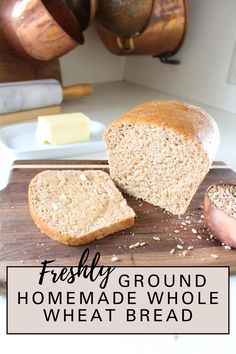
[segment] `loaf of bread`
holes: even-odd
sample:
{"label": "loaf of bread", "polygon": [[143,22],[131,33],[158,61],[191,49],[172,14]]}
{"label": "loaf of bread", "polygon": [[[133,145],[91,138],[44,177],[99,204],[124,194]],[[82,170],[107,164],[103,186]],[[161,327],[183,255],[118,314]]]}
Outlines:
{"label": "loaf of bread", "polygon": [[140,198],[171,213],[178,215],[184,214],[191,200],[208,171],[210,167],[219,144],[220,138],[219,130],[216,123],[206,112],[199,108],[188,104],[174,101],[152,101],[138,106],[128,112],[115,121],[105,130],[104,137],[107,147],[111,177],[122,190],[135,197]]}
{"label": "loaf of bread", "polygon": [[31,180],[28,191],[29,208],[32,218],[41,231],[53,239],[64,244],[71,245],[79,245],[86,244],[96,239],[100,239],[110,234],[133,226],[135,215],[134,211],[128,206],[126,201],[107,173],[99,170],[89,170],[83,171],[71,170],[65,171],[45,171],[38,174]]}

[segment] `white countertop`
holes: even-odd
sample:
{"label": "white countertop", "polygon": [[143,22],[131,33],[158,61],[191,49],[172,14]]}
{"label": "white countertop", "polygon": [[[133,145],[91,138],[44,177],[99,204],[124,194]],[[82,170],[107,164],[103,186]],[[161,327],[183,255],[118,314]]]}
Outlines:
{"label": "white countertop", "polygon": [[[177,99],[181,100],[181,98],[171,96],[158,91],[124,82],[113,82],[115,83],[96,84],[93,95],[85,98],[69,100],[63,103],[63,112],[71,112],[80,111],[88,115],[91,119],[100,121],[106,125],[126,111],[135,105],[149,100],[158,99]],[[170,336],[158,336],[148,337],[145,341],[145,346],[140,344],[137,348],[153,349],[157,344],[159,349],[163,348],[162,353],[169,353],[170,348],[175,348],[174,352],[183,354],[191,351],[192,354],[201,352],[206,353],[213,350],[215,354],[223,351],[228,354],[234,353],[234,338],[236,335],[236,304],[233,299],[236,299],[236,276],[231,276],[231,336],[200,336],[180,336],[177,341]],[[215,160],[224,161],[236,171],[236,141],[235,137],[236,127],[236,115],[211,107],[201,105],[208,113],[214,117],[218,124],[221,132],[221,145]],[[9,174],[11,163],[7,157],[0,156],[0,189],[6,185]],[[5,297],[0,295],[0,333],[5,332],[5,322],[2,318],[5,311]],[[106,151],[96,154],[80,156],[79,159],[106,159]],[[110,336],[113,340],[108,352],[118,353],[119,341],[119,337]],[[96,337],[95,343],[91,343],[90,349],[96,350],[98,344],[104,341],[103,337]],[[3,336],[3,345],[6,344],[9,352],[11,345],[12,337]],[[140,341],[133,337],[127,338],[127,343],[132,343],[132,347],[135,352],[136,344]],[[74,336],[72,342],[76,344],[76,340]],[[84,346],[88,342],[83,339]],[[79,157],[72,157],[73,160]],[[145,335],[141,338],[147,338]],[[81,343],[82,337],[79,338]],[[197,102],[189,102],[195,104]],[[117,342],[117,346],[113,344]],[[30,338],[35,338],[35,335]]]}

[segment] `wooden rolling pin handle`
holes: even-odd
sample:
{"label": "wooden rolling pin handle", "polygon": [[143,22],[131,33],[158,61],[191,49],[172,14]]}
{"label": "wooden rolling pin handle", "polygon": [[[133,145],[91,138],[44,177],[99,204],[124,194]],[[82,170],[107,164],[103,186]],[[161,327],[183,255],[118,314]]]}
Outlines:
{"label": "wooden rolling pin handle", "polygon": [[79,97],[91,95],[93,91],[93,86],[89,84],[76,84],[74,85],[73,85],[66,87],[63,88],[63,93],[64,97]]}

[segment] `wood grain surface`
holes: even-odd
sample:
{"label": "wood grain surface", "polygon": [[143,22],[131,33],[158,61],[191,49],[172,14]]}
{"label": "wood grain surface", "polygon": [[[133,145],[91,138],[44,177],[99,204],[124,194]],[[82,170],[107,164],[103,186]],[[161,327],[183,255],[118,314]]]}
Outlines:
{"label": "wood grain surface", "polygon": [[43,62],[35,60],[27,59],[23,57],[14,50],[8,43],[4,37],[1,31],[1,21],[0,24],[0,83],[18,81],[30,80],[45,79],[54,78],[61,81],[61,72],[60,67],[59,60],[52,60],[47,62]]}
{"label": "wood grain surface", "polygon": [[[205,191],[209,185],[220,182],[236,183],[236,174],[222,163],[214,163],[213,167],[201,185],[185,215],[181,218],[164,213],[160,209],[142,201],[126,196],[129,205],[134,208],[137,218],[133,228],[109,236],[99,241],[94,242],[86,246],[72,247],[57,243],[41,233],[34,224],[29,214],[27,196],[27,188],[32,177],[39,172],[48,169],[87,169],[92,168],[103,169],[109,173],[107,161],[50,161],[19,161],[14,164],[10,183],[7,188],[0,192],[0,287],[5,285],[5,265],[29,265],[38,266],[42,260],[56,260],[54,265],[77,265],[82,252],[89,246],[91,260],[96,252],[101,252],[101,259],[100,264],[110,265],[112,256],[116,255],[120,261],[115,265],[137,265],[142,266],[163,265],[167,266],[176,265],[230,265],[232,272],[236,271],[236,250],[225,250],[223,246],[215,240],[211,240],[202,218],[202,208]],[[138,242],[146,242],[145,246],[132,249],[128,247]],[[197,229],[197,234],[193,233],[191,229]],[[177,245],[181,245],[184,249],[178,249]],[[159,236],[160,241],[152,239]],[[170,253],[171,249],[175,249],[174,254]],[[193,249],[187,250],[192,245]]]}

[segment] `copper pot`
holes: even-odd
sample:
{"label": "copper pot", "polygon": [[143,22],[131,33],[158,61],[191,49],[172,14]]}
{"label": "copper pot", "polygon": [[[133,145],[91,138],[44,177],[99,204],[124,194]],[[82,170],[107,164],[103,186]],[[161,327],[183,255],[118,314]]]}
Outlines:
{"label": "copper pot", "polygon": [[96,20],[100,28],[114,35],[121,36],[128,38],[134,34],[142,32],[146,25],[149,19],[152,9],[154,0],[99,0],[99,4],[98,9],[96,16]]}
{"label": "copper pot", "polygon": [[49,60],[60,56],[68,52],[79,44],[83,44],[84,40],[80,27],[74,15],[67,5],[64,0],[13,0],[2,0],[0,12],[1,14],[2,29],[6,38],[13,47],[24,56],[30,57],[39,60]]}
{"label": "copper pot", "polygon": [[97,4],[98,4],[97,0],[66,0],[66,2],[75,15],[79,23],[82,30],[82,31],[86,30],[91,23],[94,18],[97,8]]}
{"label": "copper pot", "polygon": [[98,22],[97,27],[100,37],[108,50],[117,55],[159,55],[163,54],[167,56],[173,55],[181,46],[184,40],[186,32],[188,19],[187,0],[154,0],[152,11],[148,22],[145,28],[141,34],[133,33],[128,39],[121,35],[119,36],[110,33],[109,31],[104,29]]}

